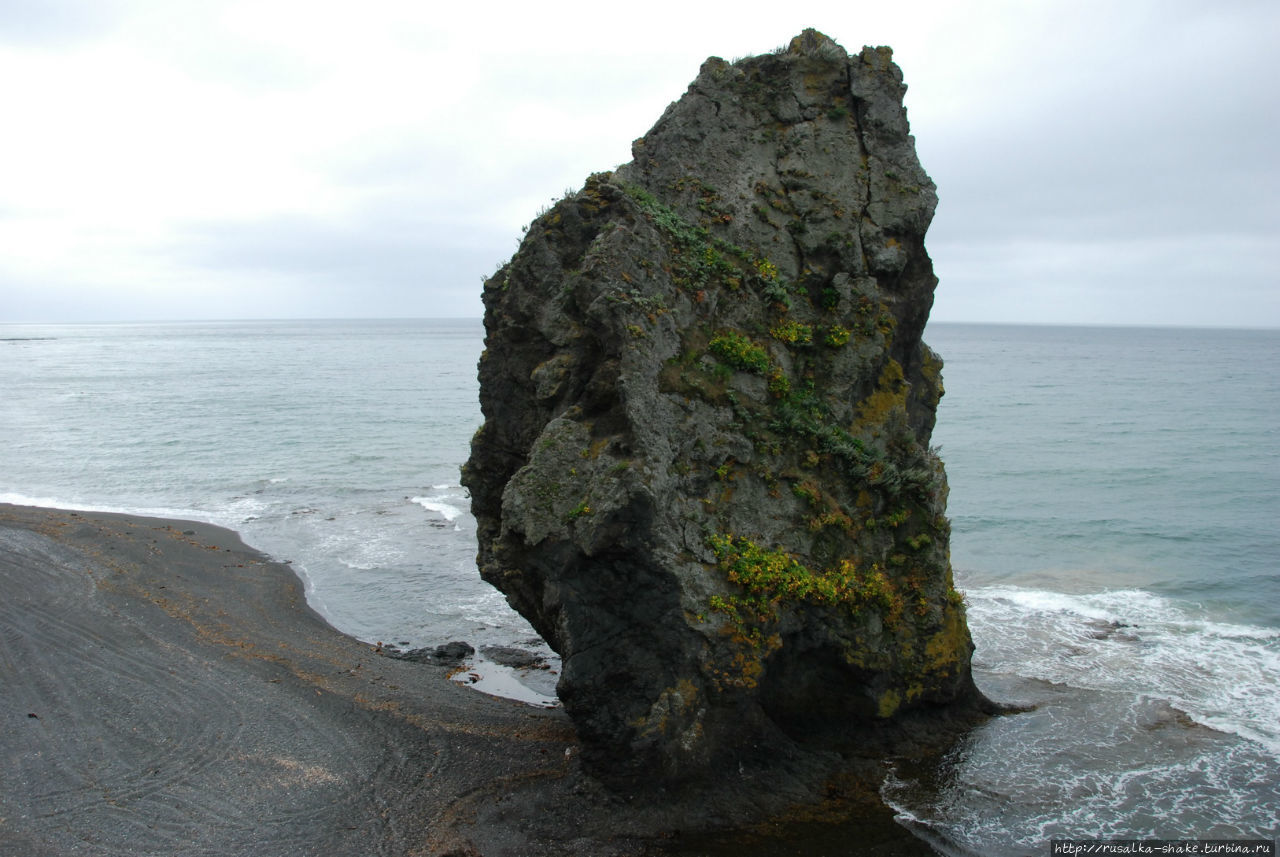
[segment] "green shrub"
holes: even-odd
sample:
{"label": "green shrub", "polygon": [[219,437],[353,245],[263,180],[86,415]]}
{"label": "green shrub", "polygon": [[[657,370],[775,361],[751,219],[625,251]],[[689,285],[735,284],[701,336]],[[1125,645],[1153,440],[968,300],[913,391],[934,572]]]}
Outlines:
{"label": "green shrub", "polygon": [[771,329],[770,333],[773,338],[784,343],[802,346],[812,344],[812,328],[808,325],[789,320],[778,325]]}
{"label": "green shrub", "polygon": [[[885,573],[876,565],[861,570],[850,560],[841,560],[835,569],[814,572],[784,550],[762,548],[749,539],[727,535],[711,535],[708,540],[719,567],[730,581],[743,587],[746,596],[728,601],[719,597],[711,603],[712,609],[730,615],[731,620],[741,621],[741,611],[745,608],[764,622],[777,619],[777,604],[785,600],[840,607],[853,612],[870,606],[883,612],[891,623],[900,619],[903,607],[903,599]],[[723,608],[733,605],[734,611]]]}
{"label": "green shrub", "polygon": [[737,331],[727,331],[712,338],[709,344],[710,352],[725,363],[735,368],[763,375],[770,369],[769,357],[765,349]]}
{"label": "green shrub", "polygon": [[851,336],[851,331],[843,326],[838,325],[834,325],[829,328],[824,340],[825,344],[831,347],[840,347],[848,343]]}
{"label": "green shrub", "polygon": [[757,272],[761,278],[767,281],[777,280],[779,276],[779,270],[775,264],[767,259],[756,259],[753,264]]}
{"label": "green shrub", "polygon": [[781,398],[787,396],[791,391],[791,382],[781,367],[775,366],[770,372],[768,376],[768,390],[773,396]]}

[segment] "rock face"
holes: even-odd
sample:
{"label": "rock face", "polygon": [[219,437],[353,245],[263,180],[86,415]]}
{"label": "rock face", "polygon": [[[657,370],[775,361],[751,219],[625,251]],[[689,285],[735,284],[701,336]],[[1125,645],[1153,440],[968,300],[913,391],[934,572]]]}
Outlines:
{"label": "rock face", "polygon": [[463,474],[479,529],[480,571],[564,658],[558,693],[579,731],[588,768],[607,782],[698,777],[811,740],[850,741],[909,712],[977,701],[970,674],[971,642],[949,564],[945,471],[929,444],[941,389],[941,360],[920,340],[937,282],[922,242],[936,205],[935,187],[917,161],[902,102],[905,86],[887,47],[853,54],[811,29],[778,52],[735,62],[709,58],[684,96],[633,147],[633,162],[597,176],[535,220],[515,257],[485,283],[487,348],[479,364],[484,419]]}

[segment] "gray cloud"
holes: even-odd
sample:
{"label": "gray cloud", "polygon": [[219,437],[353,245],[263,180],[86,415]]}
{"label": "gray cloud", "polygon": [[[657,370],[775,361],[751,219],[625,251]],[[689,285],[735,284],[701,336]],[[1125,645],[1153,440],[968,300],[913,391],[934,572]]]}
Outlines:
{"label": "gray cloud", "polygon": [[52,47],[67,47],[100,37],[119,26],[125,13],[127,4],[120,0],[0,0],[0,44]]}
{"label": "gray cloud", "polygon": [[935,314],[941,318],[1189,324],[1280,324],[1280,306],[1272,296],[1280,266],[1273,236],[1280,233],[1280,165],[1272,154],[1280,123],[1280,75],[1269,34],[1280,30],[1280,14],[1259,3],[1182,9],[1185,15],[1143,19],[1141,28],[1107,34],[1073,49],[1072,62],[1054,71],[1032,64],[1025,70],[1039,87],[1012,85],[976,95],[971,113],[946,123],[917,122],[922,159],[939,186],[941,202],[928,242],[943,281]]}
{"label": "gray cloud", "polygon": [[497,236],[462,235],[437,219],[417,211],[384,210],[350,221],[285,215],[254,222],[206,223],[183,234],[173,248],[184,264],[229,278],[242,274],[286,277],[291,285],[306,294],[310,310],[320,315],[397,316],[479,316],[480,273],[488,274],[499,264],[491,245],[498,243]]}
{"label": "gray cloud", "polygon": [[[407,3],[351,19],[325,11],[295,21],[293,4],[254,5],[236,7],[241,18],[222,17],[232,3],[58,0],[27,5],[0,0],[0,61],[20,73],[28,56],[41,60],[9,110],[9,124],[28,131],[0,142],[0,290],[0,319],[188,315],[478,315],[480,280],[514,251],[521,229],[552,198],[628,158],[629,146],[683,90],[707,53],[766,51],[791,35],[743,19],[710,34],[704,52],[687,32],[657,48],[620,18],[562,34],[562,22],[525,13],[529,33],[495,30],[475,41],[476,13],[453,8],[447,21]],[[935,319],[1280,325],[1277,301],[1280,168],[1274,155],[1280,116],[1280,61],[1271,43],[1280,26],[1280,4],[1262,0],[1002,4],[977,1],[969,7],[917,1],[906,14],[871,16],[834,2],[803,11],[851,50],[865,42],[894,44],[909,86],[908,103],[922,161],[939,186],[940,206],[927,242],[941,279]],[[98,69],[84,46],[111,47],[129,74],[86,88],[79,82]],[[72,103],[84,91],[109,93],[107,110],[99,97]],[[596,31],[613,33],[606,45],[581,36]],[[55,86],[40,79],[65,69],[77,63]],[[41,86],[59,95],[52,115]]]}

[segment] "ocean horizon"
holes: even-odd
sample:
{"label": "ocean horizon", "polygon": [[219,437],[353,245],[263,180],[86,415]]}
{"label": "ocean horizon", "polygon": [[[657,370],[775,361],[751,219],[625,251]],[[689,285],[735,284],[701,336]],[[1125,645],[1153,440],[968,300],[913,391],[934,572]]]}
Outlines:
{"label": "ocean horizon", "polygon": [[[930,323],[924,340],[943,356],[945,390],[934,435],[949,476],[953,567],[969,609],[977,684],[992,698],[1033,709],[977,728],[935,771],[892,770],[883,794],[902,822],[943,853],[1022,854],[1055,838],[1275,838],[1280,794],[1280,392],[1280,330]],[[248,543],[297,569],[311,605],[338,629],[361,640],[411,648],[455,641],[527,648],[549,659],[553,669],[524,677],[477,658],[478,688],[554,705],[554,653],[475,571],[475,527],[458,473],[480,420],[475,369],[484,338],[480,319],[224,321],[0,325],[0,442],[5,450],[0,501],[198,519],[235,529]]]}

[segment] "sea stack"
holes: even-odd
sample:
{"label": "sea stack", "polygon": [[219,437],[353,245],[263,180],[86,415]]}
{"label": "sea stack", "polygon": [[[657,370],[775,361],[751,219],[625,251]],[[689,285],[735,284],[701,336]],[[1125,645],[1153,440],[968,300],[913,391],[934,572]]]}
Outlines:
{"label": "sea stack", "polygon": [[563,657],[559,695],[580,735],[586,769],[608,783],[673,782],[709,777],[815,742],[854,746],[886,724],[977,704],[963,601],[952,585],[944,469],[929,441],[942,388],[940,358],[921,341],[937,281],[923,243],[938,197],[918,161],[902,101],[905,88],[889,47],[849,54],[829,37],[808,29],[782,50],[734,62],[708,58],[689,89],[632,148],[632,162],[595,176],[533,221],[516,255],[484,284],[486,348],[479,365],[483,422],[463,474],[478,525],[480,571]]}

